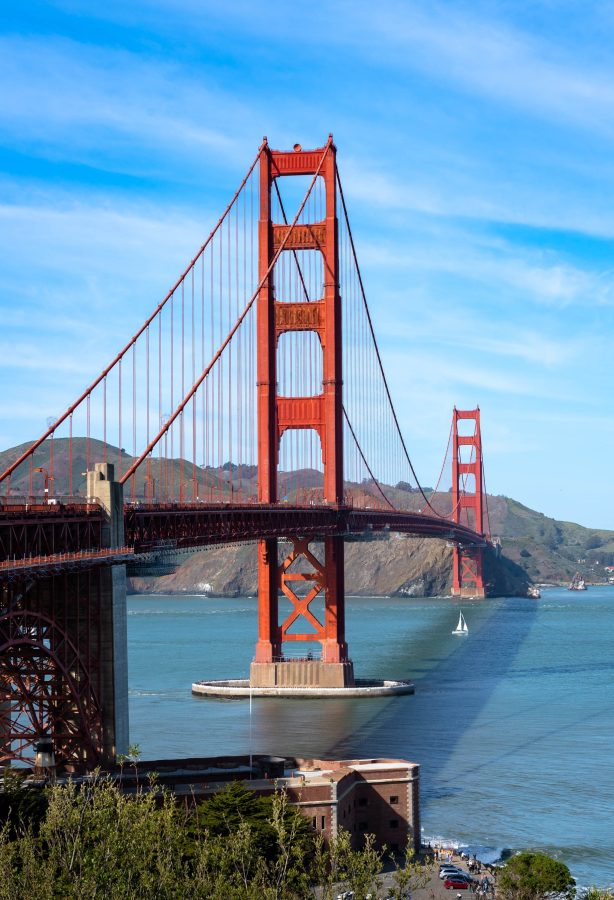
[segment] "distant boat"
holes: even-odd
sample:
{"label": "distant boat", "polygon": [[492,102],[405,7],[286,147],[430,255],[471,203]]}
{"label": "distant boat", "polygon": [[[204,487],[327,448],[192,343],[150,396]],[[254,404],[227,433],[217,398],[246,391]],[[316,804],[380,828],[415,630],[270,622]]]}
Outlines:
{"label": "distant boat", "polygon": [[458,623],[456,629],[452,631],[452,634],[460,635],[464,635],[468,634],[468,628],[462,612],[460,611]]}
{"label": "distant boat", "polygon": [[541,599],[541,593],[539,589],[536,585],[530,585],[527,590],[527,597],[533,599]]}
{"label": "distant boat", "polygon": [[585,580],[581,577],[579,572],[576,572],[571,581],[568,587],[569,590],[574,591],[584,591],[587,589],[586,585]]}

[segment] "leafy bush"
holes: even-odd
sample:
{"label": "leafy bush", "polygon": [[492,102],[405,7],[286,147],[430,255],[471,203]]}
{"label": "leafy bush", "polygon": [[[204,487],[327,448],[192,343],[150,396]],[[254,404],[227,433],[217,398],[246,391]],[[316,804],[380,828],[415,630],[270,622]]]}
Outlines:
{"label": "leafy bush", "polygon": [[[375,849],[370,835],[361,850],[352,850],[350,834],[344,831],[327,846],[320,835],[313,834],[298,811],[290,806],[284,791],[261,799],[243,785],[233,783],[198,808],[196,815],[154,782],[134,795],[124,795],[112,779],[96,775],[90,782],[48,788],[47,805],[37,830],[23,818],[16,824],[0,826],[0,900],[92,900],[103,897],[115,900],[251,900],[298,900],[315,897],[333,900],[341,887],[353,890],[357,900],[376,890],[384,855]],[[397,870],[393,896],[404,896],[407,889],[421,881],[423,872],[409,857],[405,866]]]}
{"label": "leafy bush", "polygon": [[507,900],[540,900],[554,894],[561,898],[572,898],[575,893],[575,882],[567,866],[543,853],[527,851],[514,855],[501,870],[497,883],[497,895]]}

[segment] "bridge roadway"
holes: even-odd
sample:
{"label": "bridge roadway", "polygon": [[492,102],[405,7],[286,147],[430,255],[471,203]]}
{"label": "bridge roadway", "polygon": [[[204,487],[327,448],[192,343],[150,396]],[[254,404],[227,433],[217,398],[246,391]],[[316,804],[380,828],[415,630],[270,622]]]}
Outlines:
{"label": "bridge roadway", "polygon": [[372,532],[393,531],[424,537],[435,537],[466,545],[485,545],[484,538],[467,527],[445,519],[411,512],[361,508],[343,505],[295,506],[281,503],[273,505],[248,504],[242,505],[208,504],[127,505],[125,512],[125,536],[127,545],[134,547],[135,553],[147,551],[168,541],[179,548],[253,540],[258,538],[281,537],[288,535],[312,536],[337,534],[351,536]]}
{"label": "bridge roadway", "polygon": [[[139,555],[165,550],[195,548],[209,545],[250,541],[260,538],[298,535],[315,538],[333,534],[355,536],[377,532],[392,531],[422,537],[440,538],[465,546],[485,546],[484,538],[467,527],[448,520],[413,512],[352,507],[347,505],[295,506],[284,503],[269,505],[250,503],[239,504],[173,503],[160,504],[126,503],[124,509],[125,535],[123,553],[136,560]],[[37,564],[27,566],[30,577],[52,573],[43,563],[47,560],[54,573],[86,565],[89,557],[94,565],[111,565],[121,561],[117,554],[103,555],[104,514],[97,503],[60,503],[38,504],[0,504],[0,579],[15,578],[28,559]]]}

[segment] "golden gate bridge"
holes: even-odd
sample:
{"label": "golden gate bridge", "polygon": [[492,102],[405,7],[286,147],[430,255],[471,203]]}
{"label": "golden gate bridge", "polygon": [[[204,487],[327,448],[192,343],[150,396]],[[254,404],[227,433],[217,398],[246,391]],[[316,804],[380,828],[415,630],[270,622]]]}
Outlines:
{"label": "golden gate bridge", "polygon": [[[30,761],[37,741],[51,739],[59,765],[77,770],[111,762],[127,743],[125,573],[172,552],[214,544],[253,541],[258,542],[258,631],[250,674],[252,685],[267,685],[290,661],[288,645],[319,643],[319,671],[327,684],[350,686],[355,678],[345,635],[344,540],[387,530],[453,542],[453,594],[484,597],[484,554],[489,548],[479,410],[454,410],[446,457],[451,457],[452,491],[424,490],[415,473],[392,400],[365,293],[332,139],[316,150],[272,151],[265,138],[235,195],[187,268],[141,327],[101,373],[36,442],[14,451],[0,478],[0,762]],[[291,611],[280,620],[279,594],[284,596]]]}

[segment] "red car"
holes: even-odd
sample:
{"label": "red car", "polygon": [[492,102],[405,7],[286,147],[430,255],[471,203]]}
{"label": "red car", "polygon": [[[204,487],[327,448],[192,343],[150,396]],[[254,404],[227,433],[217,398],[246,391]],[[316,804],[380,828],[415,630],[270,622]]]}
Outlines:
{"label": "red car", "polygon": [[470,883],[468,879],[462,877],[458,877],[451,875],[444,880],[444,887],[447,889],[454,889],[458,890],[469,889]]}

